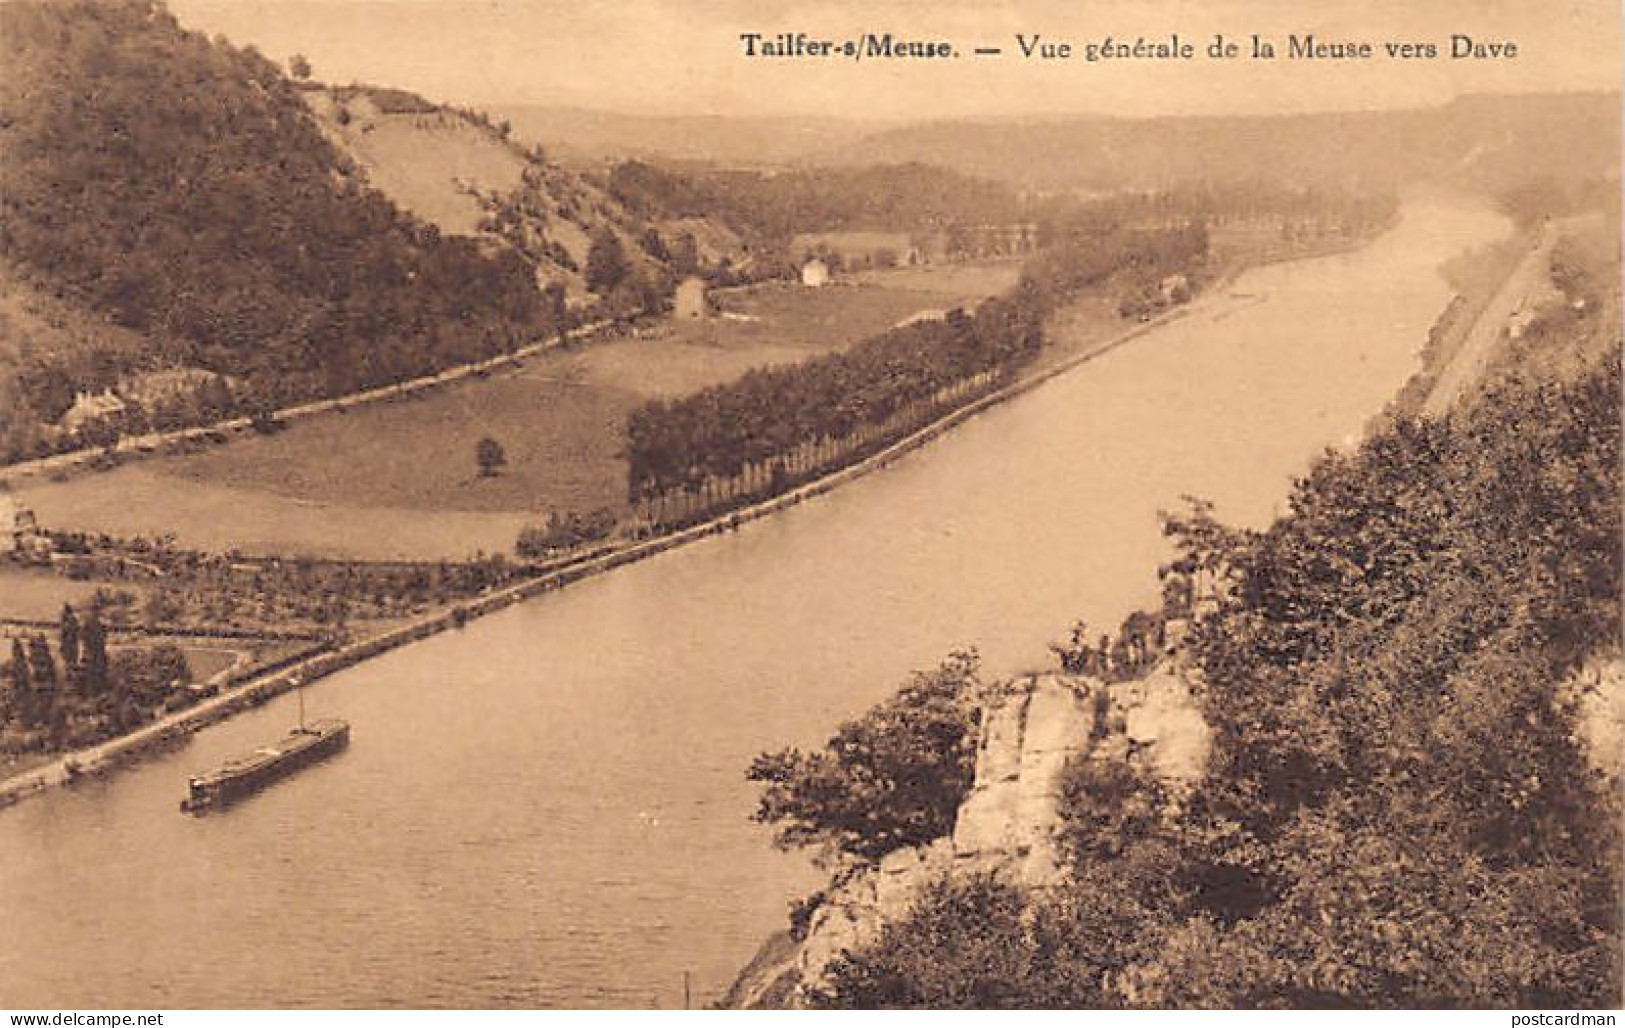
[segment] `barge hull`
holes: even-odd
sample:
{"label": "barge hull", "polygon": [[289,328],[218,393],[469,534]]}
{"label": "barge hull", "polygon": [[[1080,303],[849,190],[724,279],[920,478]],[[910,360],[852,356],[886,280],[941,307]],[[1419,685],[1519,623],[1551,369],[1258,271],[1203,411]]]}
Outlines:
{"label": "barge hull", "polygon": [[227,804],[252,794],[282,778],[345,749],[349,740],[349,724],[338,720],[325,720],[295,731],[275,746],[236,759],[216,770],[191,779],[188,797],[180,803],[183,811],[194,812]]}

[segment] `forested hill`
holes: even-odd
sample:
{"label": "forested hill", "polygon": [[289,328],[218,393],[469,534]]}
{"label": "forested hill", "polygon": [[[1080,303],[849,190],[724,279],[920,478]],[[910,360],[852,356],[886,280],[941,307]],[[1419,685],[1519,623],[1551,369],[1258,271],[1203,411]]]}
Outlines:
{"label": "forested hill", "polygon": [[615,165],[608,176],[608,189],[619,201],[648,216],[712,217],[741,233],[781,243],[797,232],[860,230],[918,231],[939,230],[952,223],[1007,223],[1036,215],[1012,187],[943,168],[914,163],[811,170],[785,170],[770,174],[754,170],[695,167],[679,168],[632,160]]}
{"label": "forested hill", "polygon": [[1547,176],[1565,182],[1618,176],[1620,145],[1620,95],[1616,93],[1465,96],[1437,108],[1272,116],[1122,118],[1095,116],[995,122],[945,121],[886,129],[819,158],[829,163],[924,162],[1026,187],[1076,189],[1162,188],[1191,180],[1210,183],[1255,180],[1371,190],[1425,178],[1497,191],[1519,181]]}
{"label": "forested hill", "polygon": [[1029,190],[1158,190],[1196,181],[1211,186],[1243,181],[1381,192],[1422,178],[1497,192],[1515,183],[1545,176],[1565,183],[1618,176],[1620,145],[1620,94],[1595,93],[1470,95],[1430,108],[1274,115],[1118,117],[1106,113],[989,120],[943,120],[887,126],[861,121],[793,119],[772,134],[751,118],[712,118],[703,122],[630,118],[609,113],[509,107],[517,134],[563,153],[585,151],[596,160],[638,157],[650,163],[707,161],[730,167],[819,167],[922,164]]}
{"label": "forested hill", "polygon": [[261,55],[187,31],[155,0],[25,0],[0,5],[0,236],[8,273],[38,295],[59,299],[146,339],[145,353],[98,354],[96,340],[83,340],[82,352],[41,354],[0,332],[0,381],[10,393],[0,440],[12,452],[58,416],[75,388],[102,388],[138,366],[200,369],[230,375],[259,400],[342,392],[493,352],[545,328],[544,297],[523,257],[449,235],[402,212],[326,139],[293,83]]}

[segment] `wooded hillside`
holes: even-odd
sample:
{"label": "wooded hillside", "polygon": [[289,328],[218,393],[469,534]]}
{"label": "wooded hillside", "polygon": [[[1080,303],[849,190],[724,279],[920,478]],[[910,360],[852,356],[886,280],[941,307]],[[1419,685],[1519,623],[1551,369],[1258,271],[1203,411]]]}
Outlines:
{"label": "wooded hillside", "polygon": [[[322,135],[291,82],[261,55],[184,31],[155,0],[25,2],[0,6],[0,249],[29,283],[145,336],[150,349],[120,363],[208,369],[241,379],[257,402],[344,392],[495,352],[542,328],[542,297],[524,260],[511,253],[486,253],[471,239],[451,238],[403,213],[366,183]],[[0,435],[14,453],[31,442],[31,425],[50,414],[25,390],[25,409],[9,410]],[[99,388],[130,367],[87,368],[69,363],[50,368],[76,388]]]}

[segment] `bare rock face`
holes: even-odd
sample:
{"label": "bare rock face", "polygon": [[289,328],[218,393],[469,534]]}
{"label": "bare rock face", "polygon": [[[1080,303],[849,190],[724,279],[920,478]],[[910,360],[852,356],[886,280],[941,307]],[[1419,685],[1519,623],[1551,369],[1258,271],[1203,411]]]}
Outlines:
{"label": "bare rock face", "polygon": [[1024,676],[994,688],[984,706],[973,789],[959,810],[954,834],[924,847],[893,852],[875,866],[854,871],[834,888],[812,916],[799,948],[762,980],[797,983],[781,993],[785,1005],[802,1006],[808,993],[827,985],[823,971],[839,955],[874,944],[887,922],[904,917],[924,887],[949,875],[995,874],[1031,890],[1055,885],[1062,874],[1060,803],[1064,770],[1078,757],[1139,760],[1169,786],[1189,786],[1205,772],[1210,735],[1194,699],[1187,675],[1165,664],[1139,681],[1109,685],[1091,678],[1056,673]]}
{"label": "bare rock face", "polygon": [[1595,656],[1585,662],[1564,684],[1564,692],[1578,712],[1577,736],[1580,744],[1592,766],[1617,782],[1625,762],[1625,663],[1619,654]]}
{"label": "bare rock face", "polygon": [[901,849],[885,856],[876,867],[860,871],[830,893],[811,918],[806,936],[794,960],[800,986],[792,997],[805,996],[805,989],[821,986],[823,969],[844,952],[864,948],[876,940],[888,917],[894,917],[910,909],[918,890],[927,882],[940,878],[950,870],[953,855],[947,840],[940,840],[926,847]]}
{"label": "bare rock face", "polygon": [[1175,671],[1169,664],[1159,666],[1144,678],[1114,687],[1113,708],[1123,711],[1123,733],[1130,752],[1144,758],[1155,775],[1166,784],[1189,786],[1201,778],[1205,772],[1211,747],[1211,733],[1193,697],[1190,682],[1193,673]]}
{"label": "bare rock face", "polygon": [[1069,760],[1096,744],[1096,722],[1106,715],[1106,707],[1095,700],[1105,687],[1089,679],[1049,674],[1015,681],[984,710],[975,784],[959,811],[952,843],[956,866],[962,870],[1013,871],[1022,882],[1036,886],[1050,884],[1060,869],[1056,841],[1061,775]]}

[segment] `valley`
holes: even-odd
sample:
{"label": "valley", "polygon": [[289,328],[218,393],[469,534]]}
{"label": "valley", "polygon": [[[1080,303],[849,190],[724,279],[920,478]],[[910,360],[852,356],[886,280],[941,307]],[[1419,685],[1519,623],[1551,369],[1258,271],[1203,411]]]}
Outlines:
{"label": "valley", "polygon": [[1599,78],[1600,33],[1584,73],[1550,64],[1582,22],[1499,8],[1446,24],[1432,8],[1315,16],[1243,2],[1228,48],[1187,4],[1170,19],[880,5],[861,33],[811,8],[783,34],[740,3],[609,5],[322,0],[13,0],[0,4],[0,905],[0,1006],[43,1009],[330,1008],[1556,1008],[1616,1005],[1622,961],[1621,866],[1619,95]]}

